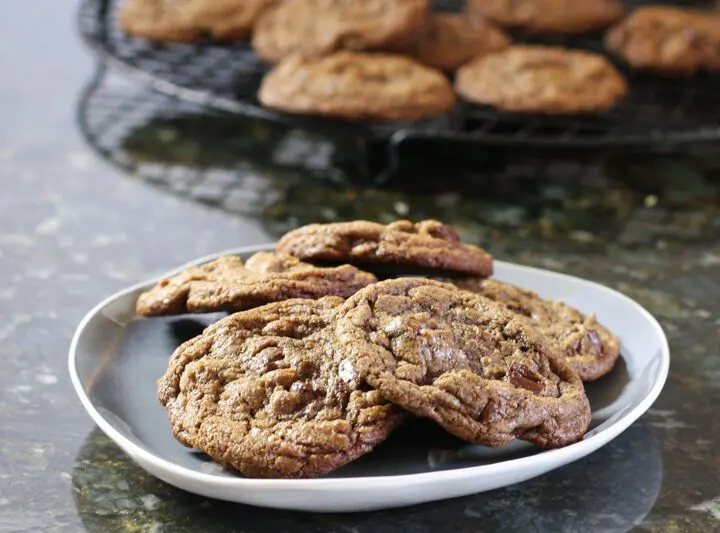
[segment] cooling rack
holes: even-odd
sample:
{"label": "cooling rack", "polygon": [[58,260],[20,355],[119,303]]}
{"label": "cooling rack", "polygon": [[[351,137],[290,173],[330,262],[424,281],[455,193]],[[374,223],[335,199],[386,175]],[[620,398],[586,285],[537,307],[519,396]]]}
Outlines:
{"label": "cooling rack", "polygon": [[[447,116],[415,123],[354,124],[339,120],[296,116],[267,109],[259,104],[256,95],[260,82],[268,67],[245,42],[229,46],[219,46],[208,42],[191,45],[179,44],[154,44],[125,35],[117,26],[115,17],[120,0],[84,0],[80,8],[79,24],[81,35],[90,48],[111,66],[152,89],[222,112],[246,116],[309,131],[387,143],[391,151],[409,138],[460,144],[555,146],[568,148],[663,145],[720,139],[720,76],[699,75],[689,79],[676,79],[626,72],[631,89],[627,98],[612,111],[599,116],[558,117],[517,115],[463,103]],[[588,36],[570,41],[550,41],[560,44],[602,51],[601,36]],[[462,2],[455,0],[435,0],[434,8],[446,11],[458,10]],[[709,2],[689,1],[682,5],[706,6]],[[646,2],[627,2],[629,8]]]}

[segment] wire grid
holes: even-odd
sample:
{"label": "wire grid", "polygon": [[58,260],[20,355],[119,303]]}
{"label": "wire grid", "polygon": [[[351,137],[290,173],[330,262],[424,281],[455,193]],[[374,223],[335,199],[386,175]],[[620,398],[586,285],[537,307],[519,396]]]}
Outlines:
{"label": "wire grid", "polygon": [[[122,70],[156,90],[215,109],[327,134],[389,141],[395,145],[411,138],[490,144],[578,147],[672,144],[720,138],[720,76],[698,75],[689,79],[674,79],[626,71],[631,88],[629,95],[612,111],[596,116],[559,117],[509,114],[491,108],[462,103],[447,116],[414,123],[356,124],[338,120],[290,115],[265,108],[258,103],[256,93],[268,66],[254,54],[246,42],[223,47],[204,42],[196,45],[170,44],[154,44],[127,36],[118,27],[115,18],[119,0],[84,0],[80,13],[80,30],[86,42],[111,65]],[[556,43],[602,51],[601,36],[589,36],[570,41],[548,40]],[[435,0],[434,8],[446,11],[457,11],[463,3],[457,0]],[[695,0],[683,2],[685,6],[707,6],[712,2]],[[628,8],[649,2],[627,1]]]}
{"label": "wire grid", "polygon": [[345,145],[331,142],[323,136],[314,135],[254,119],[216,111],[196,103],[121,83],[101,63],[80,96],[77,109],[77,121],[82,134],[92,149],[105,160],[129,174],[163,190],[191,200],[238,214],[254,216],[286,194],[285,189],[300,182],[317,181],[320,188],[334,183],[350,184],[361,181],[366,185],[368,176],[358,166],[356,158]]}
{"label": "wire grid", "polygon": [[[351,145],[322,136],[212,110],[204,106],[142,88],[115,84],[109,71],[101,64],[80,98],[77,113],[80,130],[92,148],[105,159],[130,174],[175,193],[231,211],[241,212],[231,199],[240,196],[246,201],[242,209],[268,203],[289,182],[314,183],[319,188],[329,185],[366,186],[370,177],[360,169],[356,158],[368,155],[351,153]],[[474,194],[485,190],[477,181],[489,183],[495,194],[515,199],[518,183],[531,196],[540,177],[581,185],[592,181],[594,163],[600,156],[596,153],[575,153],[567,158],[548,157],[548,152],[526,153],[521,157],[510,157],[497,150],[456,150],[454,146],[434,145],[426,147],[408,142],[409,152],[398,169],[400,175],[388,185],[406,189],[407,177],[411,177],[410,189],[421,194],[443,194],[447,192]]]}
{"label": "wire grid", "polygon": [[[344,159],[348,152],[322,136],[224,113],[142,88],[116,84],[101,66],[79,101],[77,116],[82,134],[98,155],[140,180],[174,195],[259,221],[275,237],[301,224],[363,218],[389,222],[401,217],[436,218],[449,221],[465,232],[509,249],[547,246],[596,247],[611,242],[634,246],[663,240],[684,242],[716,239],[720,228],[716,202],[706,181],[720,179],[720,163],[715,155],[700,166],[680,154],[602,154],[598,150],[574,151],[524,150],[520,155],[513,148],[469,151],[433,143],[424,150],[412,145],[399,178],[380,187],[356,181],[357,165]],[[660,203],[649,210],[642,203],[647,194]]]}

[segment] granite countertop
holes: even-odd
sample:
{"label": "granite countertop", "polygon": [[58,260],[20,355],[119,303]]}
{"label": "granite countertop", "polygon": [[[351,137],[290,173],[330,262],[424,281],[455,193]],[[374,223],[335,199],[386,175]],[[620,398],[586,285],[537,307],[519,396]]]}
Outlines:
{"label": "granite countertop", "polygon": [[[720,461],[715,440],[720,428],[720,164],[719,143],[679,151],[562,155],[484,152],[482,161],[450,167],[451,156],[411,148],[405,177],[380,187],[357,182],[350,165],[338,164],[346,148],[296,132],[209,116],[109,78],[78,106],[82,88],[97,67],[78,43],[72,21],[74,2],[59,0],[37,4],[5,3],[0,6],[0,34],[16,45],[0,49],[3,81],[0,85],[0,184],[0,381],[0,533],[22,531],[67,532],[302,531],[364,532],[453,530],[458,531],[720,531]],[[225,248],[264,242],[301,223],[359,218],[383,219],[436,217],[457,225],[466,240],[486,245],[498,258],[570,273],[604,283],[636,299],[658,318],[670,339],[672,362],[667,386],[651,410],[618,439],[587,458],[526,483],[493,492],[405,509],[350,515],[319,515],[272,511],[209,500],[174,489],[143,472],[92,424],[73,392],[66,369],[67,349],[76,324],[97,301],[126,285],[193,258]],[[38,33],[54,45],[41,44]]]}

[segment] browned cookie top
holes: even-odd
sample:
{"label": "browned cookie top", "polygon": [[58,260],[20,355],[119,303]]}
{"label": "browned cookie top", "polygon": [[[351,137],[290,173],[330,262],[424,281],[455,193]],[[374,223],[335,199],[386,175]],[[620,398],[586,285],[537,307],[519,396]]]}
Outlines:
{"label": "browned cookie top", "polygon": [[292,55],[319,56],[343,49],[357,50],[382,49],[407,38],[429,15],[428,0],[293,0],[281,4],[261,18],[256,27],[253,38],[253,47],[260,56],[271,62],[275,62]]}
{"label": "browned cookie top", "polygon": [[355,262],[370,265],[383,264],[382,270],[405,274],[419,270],[434,270],[439,272],[488,276],[492,274],[492,256],[479,247],[462,243],[456,230],[450,226],[434,220],[427,220],[416,223],[403,220],[386,225],[367,221],[358,221],[329,224],[316,224],[308,225],[287,233],[277,243],[277,251],[292,254],[304,259],[328,262]]}
{"label": "browned cookie top", "polygon": [[158,41],[195,42],[207,35],[218,42],[229,42],[248,38],[255,22],[263,11],[277,3],[279,0],[127,0],[120,10],[119,23],[123,30],[135,36]]}
{"label": "browned cookie top", "polygon": [[627,85],[622,75],[604,56],[589,51],[571,50],[558,47],[518,45],[499,52],[484,56],[466,65],[459,70],[456,80],[456,89],[463,97],[472,102],[493,106],[507,111],[558,114],[584,113],[608,110],[627,93]]}
{"label": "browned cookie top", "polygon": [[338,52],[329,56],[318,58],[291,57],[281,62],[264,78],[259,94],[259,99],[265,106],[293,113],[324,115],[355,120],[387,121],[392,120],[412,120],[445,114],[454,106],[456,98],[451,85],[441,73],[405,57],[387,54],[366,54],[355,52]]}
{"label": "browned cookie top", "polygon": [[348,297],[361,288],[377,280],[374,276],[349,265],[327,268],[313,266],[287,254],[267,252],[259,252],[245,262],[237,256],[222,257],[204,265],[189,268],[174,276],[162,280],[149,291],[140,295],[136,307],[137,313],[146,316],[159,316],[186,313],[199,313],[243,310],[273,302],[295,298],[318,298],[329,295]]}
{"label": "browned cookie top", "polygon": [[635,68],[652,70],[667,73],[682,73],[691,74],[699,70],[720,71],[720,16],[716,13],[689,10],[666,6],[647,6],[636,9],[630,16],[608,32],[605,42],[608,49],[618,54]]}
{"label": "browned cookie top", "polygon": [[608,330],[598,323],[594,315],[586,316],[576,309],[562,302],[543,299],[532,291],[499,281],[474,278],[449,280],[458,287],[484,296],[502,305],[509,310],[532,319],[546,335],[555,340],[563,347],[567,361],[574,367],[583,381],[592,381],[601,377],[611,371],[619,356],[619,340]]}
{"label": "browned cookie top", "polygon": [[342,351],[332,329],[328,327],[342,298],[329,297],[319,300],[288,300],[232,315],[210,326],[199,336],[181,345],[172,356],[167,372],[159,381],[159,399],[167,410],[175,437],[184,444],[203,451],[222,464],[231,466],[249,477],[303,478],[323,475],[368,452],[385,439],[400,420],[401,412],[362,382]]}
{"label": "browned cookie top", "polygon": [[466,440],[491,446],[503,446],[517,437],[547,448],[567,445],[580,439],[587,430],[590,420],[590,408],[580,378],[559,352],[559,348],[542,335],[528,319],[509,311],[486,298],[439,282],[415,278],[399,278],[378,283],[361,290],[343,304],[337,318],[337,335],[361,376],[387,399],[415,414],[431,418],[450,432]]}
{"label": "browned cookie top", "polygon": [[404,51],[425,65],[447,71],[453,71],[473,59],[491,52],[498,51],[510,46],[511,40],[503,31],[480,19],[473,19],[465,15],[455,14],[439,13],[431,16],[426,25],[425,29],[408,45]]}
{"label": "browned cookie top", "polygon": [[468,5],[471,15],[485,18],[507,27],[537,33],[560,34],[580,34],[604,29],[621,19],[623,15],[623,8],[620,0],[594,0],[585,2],[576,0],[470,0]]}

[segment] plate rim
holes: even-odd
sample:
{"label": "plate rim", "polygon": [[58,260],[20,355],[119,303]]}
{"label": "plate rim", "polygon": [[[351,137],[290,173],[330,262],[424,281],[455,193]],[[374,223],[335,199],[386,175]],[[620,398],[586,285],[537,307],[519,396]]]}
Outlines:
{"label": "plate rim", "polygon": [[431,481],[457,481],[481,475],[496,475],[509,470],[523,470],[527,463],[537,462],[538,458],[568,464],[591,453],[618,436],[648,410],[659,396],[665,384],[669,373],[670,355],[668,340],[662,327],[654,316],[636,301],[616,290],[596,282],[550,270],[496,260],[496,264],[515,269],[574,281],[579,280],[624,300],[644,317],[652,327],[661,342],[661,362],[656,379],[647,395],[636,406],[624,413],[603,430],[568,446],[544,451],[540,454],[505,460],[496,463],[453,469],[408,474],[330,478],[292,479],[274,479],[237,477],[223,477],[190,469],[159,456],[128,438],[115,428],[98,410],[85,392],[76,366],[78,346],[91,320],[111,303],[132,293],[150,286],[163,278],[189,267],[205,263],[224,255],[246,254],[274,249],[274,242],[250,246],[234,247],[200,257],[163,273],[146,279],[118,291],[103,299],[86,313],[76,328],[69,348],[68,369],[73,387],[81,403],[96,425],[134,460],[142,464],[151,464],[166,475],[202,484],[207,484],[226,489],[260,488],[267,489],[297,489],[314,491],[335,490],[356,490],[358,484],[380,484],[384,486],[402,485]]}

